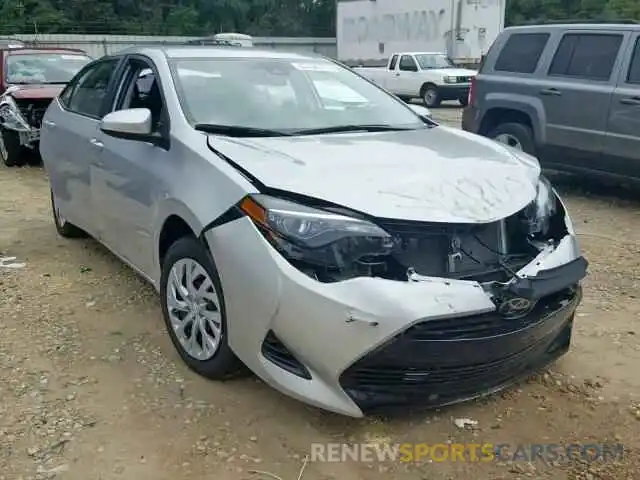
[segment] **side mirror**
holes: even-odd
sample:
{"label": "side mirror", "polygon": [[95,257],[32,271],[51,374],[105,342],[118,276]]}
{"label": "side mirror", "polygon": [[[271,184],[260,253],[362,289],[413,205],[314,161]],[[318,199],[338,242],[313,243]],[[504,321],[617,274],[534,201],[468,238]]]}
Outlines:
{"label": "side mirror", "polygon": [[432,114],[430,110],[424,106],[412,104],[408,104],[409,107],[417,114],[422,117],[424,117],[428,119],[432,119]]}
{"label": "side mirror", "polygon": [[151,143],[160,146],[166,142],[161,135],[152,132],[152,118],[151,111],[146,108],[135,108],[111,112],[104,117],[101,122],[100,129],[107,135],[117,138]]}

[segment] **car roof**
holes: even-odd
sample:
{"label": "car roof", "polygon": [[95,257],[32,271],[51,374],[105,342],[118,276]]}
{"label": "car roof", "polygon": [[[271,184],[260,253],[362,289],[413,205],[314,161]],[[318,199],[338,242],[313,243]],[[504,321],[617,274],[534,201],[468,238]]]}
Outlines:
{"label": "car roof", "polygon": [[556,30],[570,31],[571,30],[614,31],[640,31],[640,24],[618,23],[559,23],[557,24],[535,25],[528,25],[508,27],[503,31],[511,33],[516,32],[521,33]]}
{"label": "car roof", "polygon": [[160,53],[168,58],[252,58],[277,59],[304,60],[314,60],[323,59],[322,55],[290,52],[285,52],[269,49],[259,49],[248,47],[222,46],[178,45],[180,46],[136,47],[132,47],[119,51],[116,55],[134,54],[151,55]]}

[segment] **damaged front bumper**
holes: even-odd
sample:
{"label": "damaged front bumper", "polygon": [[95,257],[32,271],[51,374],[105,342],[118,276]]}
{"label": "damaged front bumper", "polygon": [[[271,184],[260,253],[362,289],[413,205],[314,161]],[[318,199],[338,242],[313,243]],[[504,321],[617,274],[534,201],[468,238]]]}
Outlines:
{"label": "damaged front bumper", "polygon": [[[291,265],[264,238],[250,219],[243,217],[210,229],[204,233],[222,279],[229,332],[229,344],[238,357],[263,380],[283,392],[305,402],[334,412],[357,417],[379,408],[411,405],[434,406],[457,402],[496,391],[566,352],[570,341],[573,316],[581,297],[579,283],[586,272],[586,265],[572,230],[552,248],[545,249],[518,272],[519,280],[501,284],[414,275],[406,281],[369,277],[359,277],[333,283],[318,282]],[[506,293],[513,299],[511,312],[497,312],[495,297]],[[522,306],[528,295],[527,310]]]}
{"label": "damaged front bumper", "polygon": [[[20,145],[29,148],[35,148],[40,139],[40,123],[45,110],[25,107],[25,113],[19,107],[13,99],[6,98],[0,107],[0,123],[4,129],[16,132],[19,138]],[[29,121],[26,117],[33,117]]]}

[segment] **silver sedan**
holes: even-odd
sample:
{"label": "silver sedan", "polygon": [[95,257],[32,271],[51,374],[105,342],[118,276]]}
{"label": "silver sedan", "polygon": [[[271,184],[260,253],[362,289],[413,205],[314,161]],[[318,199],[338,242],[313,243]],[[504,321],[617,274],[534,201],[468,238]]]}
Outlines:
{"label": "silver sedan", "polygon": [[238,374],[244,365],[275,388],[315,406],[352,416],[394,407],[434,407],[492,393],[563,355],[569,348],[575,310],[581,298],[581,283],[587,268],[564,205],[532,157],[490,140],[439,125],[341,64],[318,56],[230,47],[138,48],[97,60],[82,69],[46,111],[40,149],[49,178],[56,230],[65,237],[92,235],[157,288],[169,336],[184,361],[197,373],[218,381]]}

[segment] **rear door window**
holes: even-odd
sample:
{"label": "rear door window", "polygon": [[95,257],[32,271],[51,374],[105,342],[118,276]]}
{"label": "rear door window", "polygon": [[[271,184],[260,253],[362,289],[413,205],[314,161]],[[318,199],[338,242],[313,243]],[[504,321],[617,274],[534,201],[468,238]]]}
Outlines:
{"label": "rear door window", "polygon": [[390,62],[389,68],[390,70],[394,70],[396,66],[398,58],[398,55],[393,55]]}
{"label": "rear door window", "polygon": [[601,81],[609,80],[623,40],[623,35],[617,34],[575,34],[571,33],[564,35],[553,58],[548,74],[552,76],[563,76]]}
{"label": "rear door window", "polygon": [[640,36],[636,41],[628,73],[627,74],[627,83],[634,84],[640,84]]}
{"label": "rear door window", "polygon": [[498,57],[493,70],[508,72],[530,74],[536,70],[539,60],[550,36],[548,33],[517,33],[511,35],[507,40]]}

